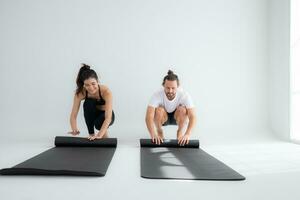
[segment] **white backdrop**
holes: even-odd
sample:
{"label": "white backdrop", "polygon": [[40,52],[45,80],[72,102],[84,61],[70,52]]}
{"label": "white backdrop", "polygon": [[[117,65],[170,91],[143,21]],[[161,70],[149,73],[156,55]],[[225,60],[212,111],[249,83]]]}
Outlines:
{"label": "white backdrop", "polygon": [[[111,137],[137,139],[148,135],[144,121],[145,110],[150,97],[160,86],[163,77],[169,68],[179,75],[183,86],[192,96],[197,108],[198,121],[193,137],[205,140],[226,139],[268,135],[270,127],[269,120],[269,84],[268,66],[269,62],[268,29],[268,0],[262,0],[199,0],[189,1],[155,0],[150,1],[130,0],[125,1],[75,0],[64,1],[58,0],[47,1],[43,0],[0,0],[0,88],[1,94],[0,107],[1,139],[46,139],[58,135],[63,135],[70,130],[69,121],[76,75],[82,62],[89,64],[98,72],[102,83],[110,87],[114,96],[114,108],[116,115],[116,120],[110,132]],[[78,123],[83,137],[87,134],[82,112],[79,112]],[[172,130],[167,133],[167,137],[175,137],[175,132]]]}
{"label": "white backdrop", "polygon": [[272,130],[279,138],[286,140],[290,140],[290,70],[290,1],[282,0],[271,0],[269,6],[269,20],[270,18],[269,27],[269,60],[270,58],[269,67],[270,65],[269,72],[270,79],[269,85],[270,85],[269,89],[270,99],[269,97],[270,115],[270,122]]}

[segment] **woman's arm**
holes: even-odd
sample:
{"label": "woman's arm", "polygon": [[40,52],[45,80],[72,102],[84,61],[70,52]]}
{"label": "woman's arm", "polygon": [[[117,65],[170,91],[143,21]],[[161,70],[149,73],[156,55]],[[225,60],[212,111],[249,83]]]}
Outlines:
{"label": "woman's arm", "polygon": [[105,119],[97,135],[98,138],[102,138],[106,133],[110,123],[111,123],[112,117],[112,109],[113,99],[112,94],[108,87],[104,86],[102,86],[103,91],[102,96],[105,101]]}
{"label": "woman's arm", "polygon": [[73,99],[73,103],[72,110],[70,116],[70,120],[71,130],[72,130],[71,134],[75,135],[79,134],[79,131],[77,125],[77,120],[76,122],[78,112],[80,107],[81,100],[79,96],[75,94]]}

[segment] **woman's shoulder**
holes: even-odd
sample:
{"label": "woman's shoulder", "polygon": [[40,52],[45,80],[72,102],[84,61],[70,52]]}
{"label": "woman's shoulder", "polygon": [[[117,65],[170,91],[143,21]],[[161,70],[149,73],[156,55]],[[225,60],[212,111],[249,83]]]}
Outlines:
{"label": "woman's shoulder", "polygon": [[102,85],[101,83],[100,87],[102,92],[103,91],[104,92],[109,91],[109,87],[106,85]]}
{"label": "woman's shoulder", "polygon": [[102,85],[100,85],[101,91],[101,95],[102,95],[106,96],[104,95],[109,94],[111,93],[109,87],[105,85],[100,84]]}
{"label": "woman's shoulder", "polygon": [[85,89],[83,90],[77,94],[75,91],[75,98],[79,100],[80,101],[84,99],[85,99],[86,92]]}

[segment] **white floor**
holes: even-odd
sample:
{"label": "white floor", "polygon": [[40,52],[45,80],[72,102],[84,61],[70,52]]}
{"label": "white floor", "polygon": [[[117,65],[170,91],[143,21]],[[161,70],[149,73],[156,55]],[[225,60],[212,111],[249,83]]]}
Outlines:
{"label": "white floor", "polygon": [[[37,176],[0,176],[0,198],[4,200],[37,199],[124,199],[226,199],[265,199],[279,200],[283,199],[296,200],[300,199],[299,185],[300,179],[300,145],[277,141],[267,141],[221,145],[203,144],[201,148],[238,171],[246,177],[246,181],[193,181],[171,180],[158,180],[144,179],[140,177],[139,154],[138,140],[134,141],[125,141],[119,140],[118,147],[105,177],[59,177]],[[52,144],[24,144],[16,143],[12,145],[2,140],[0,148],[0,168],[10,167],[35,155],[52,147]]]}

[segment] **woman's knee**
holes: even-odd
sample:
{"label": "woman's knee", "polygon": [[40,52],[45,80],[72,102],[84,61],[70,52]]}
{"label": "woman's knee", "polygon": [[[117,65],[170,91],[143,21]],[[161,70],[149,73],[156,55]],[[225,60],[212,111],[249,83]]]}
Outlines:
{"label": "woman's knee", "polygon": [[[94,121],[95,127],[97,130],[100,130],[104,121],[105,121],[105,113],[102,114]],[[115,117],[114,113],[113,111],[110,119],[110,123],[109,126],[110,126],[114,123]]]}
{"label": "woman's knee", "polygon": [[98,130],[100,130],[105,119],[105,118],[104,114],[103,116],[99,116],[99,117],[95,119],[94,123],[94,127]]}

